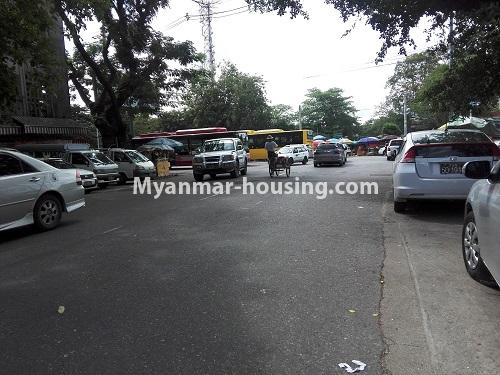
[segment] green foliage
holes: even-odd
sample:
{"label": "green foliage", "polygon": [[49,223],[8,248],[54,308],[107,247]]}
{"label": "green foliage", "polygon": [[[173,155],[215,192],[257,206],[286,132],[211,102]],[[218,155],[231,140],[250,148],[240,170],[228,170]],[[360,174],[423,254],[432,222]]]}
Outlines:
{"label": "green foliage", "polygon": [[150,116],[149,114],[144,113],[134,116],[133,123],[134,135],[145,133],[153,132],[162,130],[161,118]]}
{"label": "green foliage", "polygon": [[269,128],[274,129],[293,130],[297,129],[298,121],[298,115],[291,106],[282,104],[278,104],[270,107],[270,117]]}
{"label": "green foliage", "polygon": [[240,72],[233,64],[227,63],[222,69],[220,77],[215,79],[208,75],[199,77],[191,86],[185,98],[184,104],[187,112],[187,117],[191,119],[192,127],[224,126],[230,129],[261,129],[268,128],[270,123],[270,113],[266,97],[264,80],[260,77]]}
{"label": "green foliage", "polygon": [[[430,25],[427,30],[428,37],[438,41],[433,49],[452,61],[449,72],[441,76],[441,84],[426,92],[438,92],[440,87],[448,94],[439,96],[445,101],[439,104],[439,113],[429,114],[441,118],[445,112],[466,111],[471,97],[487,107],[500,96],[500,12],[500,2],[496,0],[473,1],[469,0],[428,0],[412,1],[390,0],[379,1],[367,0],[324,0],[339,11],[344,22],[352,19],[363,20],[378,32],[383,42],[377,60],[383,59],[388,49],[394,47],[399,49],[400,54],[406,54],[408,46],[416,47],[410,33],[424,20]],[[303,13],[301,2],[297,0],[245,0],[261,11],[276,11],[281,15],[289,11],[292,16]],[[449,36],[449,20],[453,20],[454,32]],[[450,46],[453,46],[451,55],[447,52]],[[436,76],[431,79],[436,83]],[[427,119],[420,119],[421,123]]]}
{"label": "green foliage", "polygon": [[306,96],[308,98],[303,102],[301,112],[303,128],[308,128],[316,131],[321,134],[330,135],[341,133],[347,137],[353,137],[357,131],[358,121],[355,115],[356,110],[352,104],[351,98],[343,95],[343,91],[338,88],[334,88],[323,91],[316,88],[310,90]]}
{"label": "green foliage", "polygon": [[37,81],[42,85],[48,85],[51,67],[54,62],[51,57],[52,51],[48,36],[49,30],[56,25],[50,13],[48,4],[42,1],[22,0],[0,0],[0,107],[8,107],[16,99],[16,86],[17,80],[15,72],[15,65],[29,62],[37,76]]}
{"label": "green foliage", "polygon": [[387,114],[367,121],[364,125],[360,127],[360,136],[370,136],[393,135],[400,135],[403,133],[402,126],[397,125],[403,123],[402,115],[392,112]]}
{"label": "green foliage", "polygon": [[[170,104],[178,91],[182,89],[196,72],[189,66],[202,58],[196,54],[191,42],[177,42],[152,28],[151,23],[159,9],[169,5],[169,0],[122,0],[118,1],[96,0],[53,0],[57,12],[64,22],[68,34],[76,48],[75,56],[69,60],[70,78],[75,89],[96,119],[96,125],[101,132],[105,143],[113,143],[117,137],[121,144],[126,143],[129,137],[127,124],[123,120],[124,112],[131,118],[138,113],[157,113],[163,105]],[[85,44],[80,35],[88,21],[97,21],[100,26],[100,35],[94,39],[93,43]]]}

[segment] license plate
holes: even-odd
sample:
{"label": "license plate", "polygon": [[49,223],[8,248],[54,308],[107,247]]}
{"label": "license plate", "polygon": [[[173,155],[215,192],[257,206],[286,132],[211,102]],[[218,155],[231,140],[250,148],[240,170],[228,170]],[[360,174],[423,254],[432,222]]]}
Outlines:
{"label": "license plate", "polygon": [[217,164],[207,164],[207,168],[210,169],[216,169],[220,166]]}
{"label": "license plate", "polygon": [[462,170],[464,163],[441,163],[440,166],[440,173],[443,174],[462,174]]}

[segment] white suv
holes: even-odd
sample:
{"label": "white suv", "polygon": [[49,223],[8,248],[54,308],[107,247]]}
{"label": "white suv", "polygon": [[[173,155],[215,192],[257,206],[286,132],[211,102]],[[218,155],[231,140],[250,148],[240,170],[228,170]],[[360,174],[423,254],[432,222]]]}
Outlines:
{"label": "white suv", "polygon": [[290,164],[293,164],[295,162],[300,162],[305,165],[308,161],[309,157],[309,152],[307,148],[303,145],[287,145],[278,150],[278,156],[283,156],[288,158]]}

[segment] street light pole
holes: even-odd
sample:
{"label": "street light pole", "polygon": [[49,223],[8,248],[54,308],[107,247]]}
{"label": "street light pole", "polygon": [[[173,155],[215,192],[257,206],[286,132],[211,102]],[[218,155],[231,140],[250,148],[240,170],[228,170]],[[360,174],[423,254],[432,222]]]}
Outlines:
{"label": "street light pole", "polygon": [[406,136],[408,131],[407,126],[407,104],[406,93],[403,98],[403,106],[404,124],[404,136]]}

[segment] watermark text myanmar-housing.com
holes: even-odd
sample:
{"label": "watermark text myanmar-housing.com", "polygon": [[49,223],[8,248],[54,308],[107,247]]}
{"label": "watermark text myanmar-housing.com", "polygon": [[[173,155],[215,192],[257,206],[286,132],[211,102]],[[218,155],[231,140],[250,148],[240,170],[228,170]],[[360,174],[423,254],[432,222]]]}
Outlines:
{"label": "watermark text myanmar-housing.com", "polygon": [[332,184],[325,182],[318,182],[302,181],[297,177],[291,181],[265,181],[258,182],[248,181],[247,177],[243,177],[241,183],[236,183],[232,181],[190,182],[175,182],[153,181],[148,177],[142,181],[137,176],[134,180],[133,191],[133,195],[149,195],[156,199],[160,198],[163,195],[228,195],[234,192],[240,192],[244,195],[264,195],[268,194],[285,195],[312,195],[320,200],[325,199],[330,195],[375,195],[379,194],[378,182],[339,182]]}

